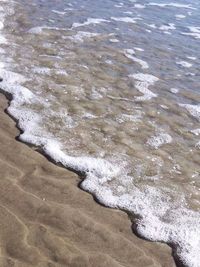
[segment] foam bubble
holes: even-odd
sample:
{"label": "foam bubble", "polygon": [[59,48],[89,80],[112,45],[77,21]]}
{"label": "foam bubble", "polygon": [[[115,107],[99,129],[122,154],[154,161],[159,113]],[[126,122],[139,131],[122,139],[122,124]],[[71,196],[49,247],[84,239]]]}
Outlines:
{"label": "foam bubble", "polygon": [[176,19],[184,19],[186,16],[182,14],[177,14],[175,15]]}
{"label": "foam bubble", "polygon": [[176,63],[176,64],[181,66],[185,68],[189,68],[193,65],[191,63],[184,61],[179,61],[177,62]]}
{"label": "foam bubble", "polygon": [[0,44],[7,44],[7,40],[4,36],[0,35]]}
{"label": "foam bubble", "polygon": [[200,149],[200,141],[196,143],[195,146],[197,149]]}
{"label": "foam bubble", "polygon": [[138,9],[144,9],[145,7],[145,5],[139,4],[135,4],[134,7]]}
{"label": "foam bubble", "polygon": [[0,29],[1,31],[4,27],[4,24],[1,20],[0,25]]}
{"label": "foam bubble", "polygon": [[175,25],[172,23],[168,23],[168,24],[160,26],[159,29],[163,31],[174,30],[176,29]]}
{"label": "foam bubble", "polygon": [[65,15],[67,13],[63,11],[53,10],[51,11],[59,15]]}
{"label": "foam bubble", "polygon": [[147,144],[153,148],[157,149],[162,146],[162,145],[171,143],[172,142],[172,138],[169,134],[165,133],[160,133],[160,134],[153,136],[147,140]]}
{"label": "foam bubble", "polygon": [[108,20],[97,18],[88,18],[85,22],[81,23],[74,23],[72,24],[72,28],[75,28],[85,26],[92,24],[98,24],[102,23],[109,22]]}
{"label": "foam bubble", "polygon": [[127,58],[131,59],[135,62],[139,63],[141,65],[142,69],[148,69],[149,67],[148,63],[147,62],[140,59],[132,55],[136,54],[135,53],[134,50],[130,49],[126,49],[124,53]]}
{"label": "foam bubble", "polygon": [[200,39],[200,27],[190,26],[188,26],[188,28],[190,31],[190,33],[186,32],[188,33],[184,32],[180,33],[183,35],[191,36],[195,38],[196,39]]}
{"label": "foam bubble", "polygon": [[5,54],[6,52],[4,51],[6,50],[0,47],[0,54]]}
{"label": "foam bubble", "polygon": [[151,2],[147,4],[151,6],[166,7],[175,7],[180,8],[191,9],[195,10],[197,8],[195,8],[189,4],[183,4],[171,2],[172,3],[161,3]]}
{"label": "foam bubble", "polygon": [[142,111],[138,110],[134,113],[136,114],[121,114],[116,118],[117,122],[122,123],[131,121],[129,122],[137,122],[141,120],[143,113]]}
{"label": "foam bubble", "polygon": [[183,104],[182,104],[179,104],[180,106],[186,108],[191,115],[200,121],[200,105]]}
{"label": "foam bubble", "polygon": [[132,15],[134,13],[131,11],[124,11],[123,13],[125,14]]}
{"label": "foam bubble", "polygon": [[125,17],[111,17],[112,20],[121,22],[130,23],[135,23],[138,21],[136,20],[141,20],[141,18],[137,18]]}
{"label": "foam bubble", "polygon": [[51,71],[51,69],[46,67],[35,67],[34,69],[33,67],[33,72],[39,74],[41,74],[46,75],[44,74],[50,75]]}
{"label": "foam bubble", "polygon": [[151,28],[156,29],[158,27],[154,24],[146,24],[147,26]]}
{"label": "foam bubble", "polygon": [[44,33],[44,30],[59,30],[57,31],[61,30],[64,31],[67,29],[63,28],[55,27],[41,26],[37,26],[39,27],[34,27],[28,30],[28,33],[33,34],[40,34]]}
{"label": "foam bubble", "polygon": [[115,4],[114,6],[118,8],[119,8],[123,7],[123,3],[119,4]]}
{"label": "foam bubble", "polygon": [[142,52],[145,50],[139,47],[134,47],[135,50]]}
{"label": "foam bubble", "polygon": [[175,88],[171,88],[170,91],[175,94],[177,94],[180,90],[181,89]]}
{"label": "foam bubble", "polygon": [[118,43],[120,41],[117,39],[109,39],[110,42],[114,43]]}
{"label": "foam bubble", "polygon": [[77,42],[83,42],[84,40],[85,39],[95,37],[99,35],[98,33],[94,33],[81,31],[78,31],[74,36],[70,36],[69,38],[74,41]]}
{"label": "foam bubble", "polygon": [[196,60],[197,58],[193,56],[187,56],[188,59],[192,60]]}
{"label": "foam bubble", "polygon": [[30,29],[29,30],[28,32],[32,34],[41,34],[43,30],[44,27],[34,27]]}
{"label": "foam bubble", "polygon": [[200,135],[200,128],[192,130],[190,132],[197,136]]}
{"label": "foam bubble", "polygon": [[129,76],[137,80],[137,83],[136,81],[135,86],[139,92],[143,93],[143,96],[141,96],[135,97],[135,100],[138,101],[144,101],[149,100],[155,97],[157,97],[157,94],[154,93],[149,90],[148,87],[152,85],[157,81],[159,80],[158,78],[152,75],[148,74],[138,73],[139,74],[134,74]]}

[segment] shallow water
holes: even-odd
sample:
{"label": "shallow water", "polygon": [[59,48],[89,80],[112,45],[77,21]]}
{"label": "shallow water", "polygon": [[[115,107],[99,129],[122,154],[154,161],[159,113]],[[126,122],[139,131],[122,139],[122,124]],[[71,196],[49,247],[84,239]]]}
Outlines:
{"label": "shallow water", "polygon": [[2,19],[0,42],[0,73],[3,78],[2,89],[13,94],[13,100],[8,112],[18,119],[19,127],[23,130],[20,140],[39,146],[57,162],[61,162],[65,166],[84,173],[87,177],[82,183],[82,187],[93,194],[99,201],[108,206],[126,210],[138,216],[135,222],[138,233],[148,239],[161,241],[175,245],[175,253],[186,266],[199,266],[200,256],[200,232],[199,228],[200,218],[200,149],[200,92],[199,88],[200,28],[199,10],[200,6],[199,1],[113,1],[109,0],[105,1],[41,1],[35,0],[27,5],[27,1],[19,0],[13,2],[1,1],[0,15]]}

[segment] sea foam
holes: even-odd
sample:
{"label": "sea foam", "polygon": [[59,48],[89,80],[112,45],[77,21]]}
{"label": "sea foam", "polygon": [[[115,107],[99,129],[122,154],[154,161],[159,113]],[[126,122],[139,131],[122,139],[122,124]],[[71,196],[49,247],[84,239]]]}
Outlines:
{"label": "sea foam", "polygon": [[155,82],[159,80],[158,78],[152,75],[148,74],[138,73],[139,74],[134,74],[130,75],[130,77],[136,79],[135,86],[139,92],[140,92],[144,95],[143,96],[139,96],[135,97],[135,100],[138,101],[144,101],[149,100],[155,97],[157,97],[157,94],[154,93],[149,90],[149,86],[153,85]]}
{"label": "sea foam", "polygon": [[183,4],[175,2],[167,3],[161,3],[151,2],[147,4],[151,6],[166,7],[173,7],[180,8],[191,9],[195,10],[196,8],[195,9],[192,5],[188,4]]}
{"label": "sea foam", "polygon": [[184,104],[179,104],[180,106],[186,108],[190,114],[198,120],[200,121],[200,105]]}
{"label": "sea foam", "polygon": [[192,64],[186,61],[180,61],[176,62],[176,64],[186,68],[190,68],[192,65]]}
{"label": "sea foam", "polygon": [[[158,189],[147,185],[140,189],[134,185],[134,177],[127,174],[128,170],[121,165],[113,163],[101,158],[85,157],[75,157],[66,155],[62,150],[62,144],[46,133],[36,130],[41,120],[40,115],[30,112],[27,108],[23,108],[24,104],[44,101],[37,97],[29,90],[20,84],[25,82],[26,79],[21,75],[4,70],[0,70],[0,74],[4,79],[0,87],[6,92],[12,94],[13,98],[7,111],[19,121],[19,126],[23,131],[20,137],[22,141],[28,142],[39,146],[43,149],[44,153],[48,154],[55,162],[60,163],[64,166],[84,174],[85,178],[81,185],[83,189],[91,193],[103,204],[113,208],[118,208],[139,216],[135,223],[135,227],[138,233],[148,239],[154,241],[159,241],[169,243],[175,245],[175,250],[177,254],[187,266],[193,267],[197,267],[200,260],[200,239],[199,234],[200,214],[197,212],[189,211],[184,203],[184,198],[181,194],[178,198],[178,202],[170,201],[170,197],[167,191]],[[159,79],[151,75],[135,74],[134,77],[139,80],[145,80],[148,86]],[[181,201],[182,203],[181,207],[178,206]],[[170,141],[168,137],[164,140]]]}
{"label": "sea foam", "polygon": [[130,23],[137,23],[137,20],[141,20],[141,18],[137,18],[125,17],[111,17],[112,20],[121,22]]}
{"label": "sea foam", "polygon": [[159,133],[161,134],[157,134],[156,136],[153,136],[147,140],[147,144],[153,148],[157,149],[161,146],[165,144],[168,144],[172,142],[172,138],[169,134],[165,133]]}
{"label": "sea foam", "polygon": [[[123,162],[113,162],[102,158],[88,157],[76,157],[70,156],[65,153],[61,143],[56,139],[54,135],[43,130],[41,126],[45,119],[40,112],[35,113],[29,109],[29,105],[34,104],[41,105],[49,112],[50,108],[48,103],[43,98],[36,95],[23,85],[28,80],[23,75],[6,70],[3,63],[0,69],[0,76],[4,79],[1,83],[1,89],[6,93],[12,95],[12,99],[9,106],[8,111],[18,122],[18,126],[23,130],[20,139],[25,142],[28,142],[40,147],[43,152],[47,154],[57,163],[83,174],[85,178],[81,183],[81,187],[92,194],[102,203],[107,206],[124,210],[135,215],[136,219],[134,221],[136,231],[142,236],[150,240],[164,242],[172,245],[176,254],[186,266],[193,267],[198,267],[200,260],[200,237],[199,233],[200,217],[200,213],[188,209],[185,199],[182,193],[174,189],[157,188],[147,184],[138,188],[135,177],[129,174],[129,170]],[[144,95],[140,97],[136,97],[135,100],[148,100],[158,95],[147,89],[160,79],[150,74],[137,73],[129,76],[134,79],[136,88]],[[198,105],[180,104],[185,108],[196,118],[200,121],[200,109]],[[123,121],[139,119],[142,114],[138,114],[138,118],[125,114],[122,119]],[[168,135],[164,137],[165,143],[171,141]],[[35,34],[38,30],[34,30],[29,34]],[[6,37],[1,36],[2,40]]]}
{"label": "sea foam", "polygon": [[134,50],[130,49],[126,49],[124,52],[125,56],[128,58],[141,65],[142,69],[148,69],[149,67],[148,63],[145,61],[140,59],[133,55],[135,54]]}
{"label": "sea foam", "polygon": [[194,26],[188,26],[188,30],[189,28],[190,32],[183,32],[180,34],[184,35],[191,36],[195,38],[196,39],[200,39],[200,27]]}
{"label": "sea foam", "polygon": [[93,25],[102,23],[109,22],[109,20],[107,20],[99,18],[88,18],[85,22],[81,23],[74,23],[72,24],[72,28],[74,28],[86,26],[91,24]]}

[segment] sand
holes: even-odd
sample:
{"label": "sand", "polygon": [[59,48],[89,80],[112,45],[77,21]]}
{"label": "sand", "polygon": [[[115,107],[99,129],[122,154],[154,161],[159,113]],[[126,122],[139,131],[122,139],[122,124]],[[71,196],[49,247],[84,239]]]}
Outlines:
{"label": "sand", "polygon": [[1,123],[0,132],[0,267],[7,267],[13,266],[22,267],[28,266],[51,267],[71,266],[82,267],[86,266],[99,267],[117,267],[121,266],[142,267],[158,266],[169,267],[175,266],[170,247],[164,244],[150,242],[140,239],[132,232],[130,219],[126,213],[104,207],[95,202],[91,195],[81,190],[78,186],[80,179],[76,174],[53,164],[42,155],[27,145],[19,142],[15,138],[20,134],[14,122],[4,111],[8,103],[4,96],[0,94],[0,119]]}

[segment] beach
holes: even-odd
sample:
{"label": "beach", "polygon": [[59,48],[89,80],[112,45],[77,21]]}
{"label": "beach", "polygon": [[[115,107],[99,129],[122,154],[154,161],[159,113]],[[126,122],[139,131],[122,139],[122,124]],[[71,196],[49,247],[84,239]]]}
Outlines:
{"label": "beach", "polygon": [[16,140],[19,132],[14,122],[4,111],[8,104],[6,98],[1,94],[0,99],[0,118],[1,122],[0,137],[0,159],[1,169],[0,202],[0,236],[1,248],[0,267],[25,267],[32,266],[49,267],[74,266],[81,267],[86,266],[101,267],[105,266],[156,267],[170,267],[175,266],[171,253],[171,249],[166,244],[148,242],[137,237],[131,230],[131,222],[126,213],[101,206],[95,202],[91,195],[78,188],[80,178],[75,174],[50,162],[42,155],[30,147]]}
{"label": "beach", "polygon": [[1,174],[0,199],[1,214],[0,221],[1,259],[0,266],[95,266],[136,266],[140,267],[153,266],[165,266],[174,267],[176,260],[185,267],[199,267],[200,257],[200,140],[199,42],[200,38],[199,2],[186,0],[177,1],[165,0],[124,0],[80,1],[47,0],[17,1],[0,0],[0,81],[1,103],[0,152]]}

